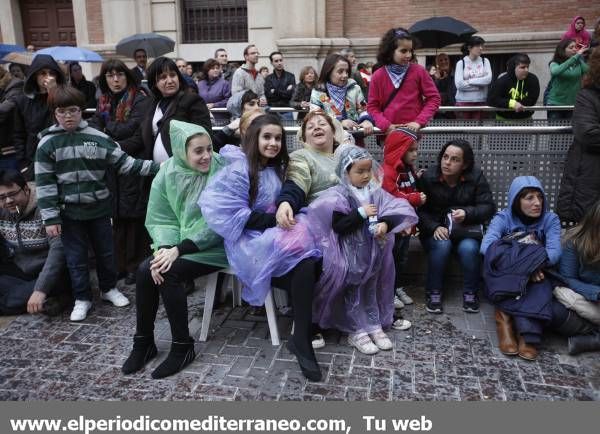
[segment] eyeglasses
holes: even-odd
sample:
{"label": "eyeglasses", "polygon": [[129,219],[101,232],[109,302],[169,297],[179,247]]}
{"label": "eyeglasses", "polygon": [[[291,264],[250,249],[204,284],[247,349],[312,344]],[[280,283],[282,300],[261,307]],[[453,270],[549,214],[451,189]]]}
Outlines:
{"label": "eyeglasses", "polygon": [[107,73],[106,72],[105,77],[107,80],[111,79],[115,80],[116,79],[120,80],[126,77],[126,74],[123,72],[119,72],[115,73]]}
{"label": "eyeglasses", "polygon": [[58,116],[59,116],[63,117],[67,115],[74,116],[82,110],[78,107],[72,107],[68,108],[57,108],[54,113]]}
{"label": "eyeglasses", "polygon": [[5,203],[10,197],[11,199],[13,198],[19,194],[24,189],[20,188],[19,189],[13,192],[8,193],[4,195],[0,195],[0,203]]}

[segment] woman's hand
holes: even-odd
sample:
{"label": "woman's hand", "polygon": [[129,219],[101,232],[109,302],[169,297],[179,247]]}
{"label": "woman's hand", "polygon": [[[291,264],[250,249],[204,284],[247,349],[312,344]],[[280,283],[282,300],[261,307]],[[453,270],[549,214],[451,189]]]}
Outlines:
{"label": "woman's hand", "polygon": [[442,226],[438,226],[434,232],[433,236],[434,240],[440,241],[443,240],[449,240],[449,232],[447,228]]}
{"label": "woman's hand", "polygon": [[381,222],[376,225],[376,226],[374,235],[376,239],[380,240],[384,240],[386,235],[388,231],[388,227],[386,222]]}
{"label": "woman's hand", "polygon": [[169,271],[171,267],[173,262],[179,257],[179,251],[177,247],[173,247],[168,249],[159,249],[150,263],[151,264],[150,269],[155,270],[160,273],[165,273]]}
{"label": "woman's hand", "polygon": [[358,128],[358,124],[354,121],[349,119],[345,119],[341,121],[341,123],[343,128],[349,130],[354,130]]}
{"label": "woman's hand", "polygon": [[279,206],[276,213],[276,220],[278,225],[284,229],[291,229],[296,223],[293,210],[291,206],[288,202],[282,202]]}
{"label": "woman's hand", "polygon": [[451,217],[454,222],[461,223],[465,220],[466,214],[466,212],[462,209],[453,209],[451,213]]}
{"label": "woman's hand", "polygon": [[377,208],[374,204],[370,204],[368,205],[364,205],[363,208],[367,216],[367,217],[376,216],[377,214]]}
{"label": "woman's hand", "polygon": [[589,47],[585,46],[581,48],[577,51],[577,55],[578,54],[582,56],[589,50]]}
{"label": "woman's hand", "polygon": [[372,123],[368,120],[364,120],[360,125],[364,130],[364,135],[366,136],[371,135],[374,131],[374,127]]}
{"label": "woman's hand", "polygon": [[55,224],[57,225],[52,225],[46,226],[46,232],[48,236],[52,238],[60,236],[62,231],[61,229],[61,225],[59,224]]}
{"label": "woman's hand", "polygon": [[546,277],[541,269],[534,271],[530,277],[530,280],[535,283],[540,282]]}
{"label": "woman's hand", "polygon": [[425,193],[421,192],[420,193],[420,197],[421,205],[425,204],[427,199],[427,195]]}
{"label": "woman's hand", "polygon": [[417,132],[420,130],[421,126],[419,123],[413,121],[405,124],[400,125],[415,132]]}
{"label": "woman's hand", "polygon": [[152,269],[150,269],[151,275],[153,281],[156,285],[160,285],[164,282],[164,278],[160,272],[156,270]]}

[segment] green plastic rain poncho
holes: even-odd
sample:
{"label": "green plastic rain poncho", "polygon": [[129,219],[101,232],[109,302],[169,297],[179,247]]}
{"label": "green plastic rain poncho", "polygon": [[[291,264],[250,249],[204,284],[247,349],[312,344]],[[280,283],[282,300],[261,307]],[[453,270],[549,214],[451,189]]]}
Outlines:
{"label": "green plastic rain poncho", "polygon": [[227,164],[225,159],[213,152],[209,173],[201,173],[188,166],[186,155],[186,141],[191,135],[202,134],[210,137],[203,127],[193,124],[172,120],[170,124],[170,136],[173,156],[162,165],[152,184],[145,224],[153,243],[153,248],[156,252],[160,246],[174,246],[186,239],[193,241],[201,251],[181,256],[185,259],[210,265],[224,267],[228,266],[222,238],[208,227],[197,203],[200,194],[212,176]]}

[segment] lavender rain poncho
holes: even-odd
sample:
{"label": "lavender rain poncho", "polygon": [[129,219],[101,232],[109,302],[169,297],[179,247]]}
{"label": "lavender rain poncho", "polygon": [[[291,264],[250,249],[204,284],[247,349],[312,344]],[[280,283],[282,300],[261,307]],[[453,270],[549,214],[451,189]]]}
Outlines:
{"label": "lavender rain poncho", "polygon": [[367,219],[361,229],[353,233],[340,236],[332,230],[332,215],[335,210],[347,214],[363,205],[353,192],[345,169],[353,162],[362,159],[373,159],[366,150],[357,146],[347,145],[336,150],[337,164],[336,172],[340,180],[340,184],[323,192],[306,210],[311,232],[323,253],[323,271],[315,292],[315,298],[313,304],[313,321],[323,328],[333,328],[347,333],[372,332],[380,328],[388,328],[392,325],[394,308],[393,302],[395,271],[392,249],[394,242],[394,234],[415,225],[418,220],[414,210],[406,200],[394,197],[382,189],[375,177],[367,187],[370,191],[370,203],[376,204],[379,218],[385,217],[386,221],[391,224],[384,243],[380,242],[369,232]]}
{"label": "lavender rain poncho", "polygon": [[291,230],[284,230],[277,227],[269,228],[264,231],[246,230],[245,226],[253,210],[272,213],[276,212],[276,200],[279,194],[282,184],[273,167],[268,167],[260,171],[257,197],[253,205],[249,207],[249,187],[248,164],[244,154],[228,146],[222,153],[232,163],[219,173],[204,190],[198,202],[209,227],[224,238],[225,249],[230,266],[243,285],[242,296],[249,304],[257,306],[263,305],[267,294],[271,287],[271,278],[284,275],[296,266],[301,260],[311,257],[319,257],[320,253],[305,226],[299,223]]}

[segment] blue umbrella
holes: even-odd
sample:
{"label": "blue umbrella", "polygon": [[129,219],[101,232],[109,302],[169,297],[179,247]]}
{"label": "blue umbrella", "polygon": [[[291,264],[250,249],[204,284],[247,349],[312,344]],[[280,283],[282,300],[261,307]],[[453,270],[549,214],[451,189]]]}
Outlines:
{"label": "blue umbrella", "polygon": [[36,54],[46,54],[52,56],[55,60],[68,62],[72,61],[83,62],[102,62],[103,58],[96,52],[84,48],[69,46],[56,46],[42,49],[36,52]]}
{"label": "blue umbrella", "polygon": [[132,58],[136,50],[140,49],[144,49],[148,57],[155,58],[167,53],[174,51],[175,42],[171,39],[162,35],[154,33],[145,33],[141,34],[136,34],[125,38],[118,42],[116,46],[116,53]]}
{"label": "blue umbrella", "polygon": [[2,58],[6,55],[12,52],[25,52],[26,50],[25,48],[19,45],[11,44],[0,44],[0,58]]}

